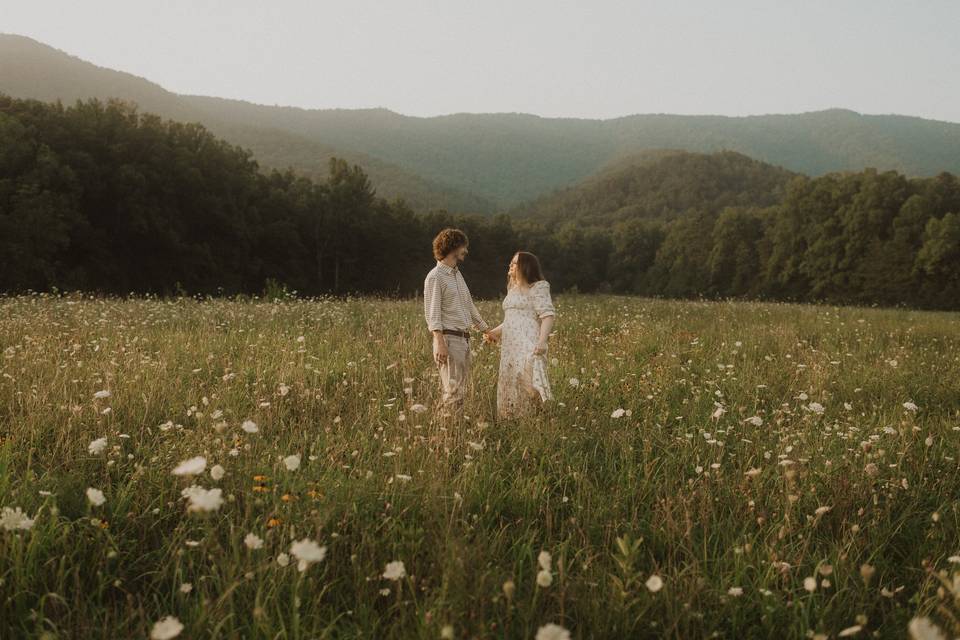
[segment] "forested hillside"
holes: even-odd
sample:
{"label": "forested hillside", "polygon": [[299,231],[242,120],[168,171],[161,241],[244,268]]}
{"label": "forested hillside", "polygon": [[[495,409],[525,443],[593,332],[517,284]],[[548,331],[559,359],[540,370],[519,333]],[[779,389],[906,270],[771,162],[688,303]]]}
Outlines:
{"label": "forested hillside", "polygon": [[90,64],[25,37],[0,34],[0,92],[15,97],[74,103],[77,99],[116,98],[136,102],[142,110],[181,121],[202,123],[215,134],[253,151],[256,160],[263,166],[314,176],[334,156],[363,167],[380,196],[405,199],[417,212],[440,209],[461,213],[487,213],[506,210],[579,182],[622,157],[653,149],[675,149],[707,153],[729,150],[793,171],[815,176],[838,171],[895,170],[912,177],[932,176],[942,171],[960,172],[960,124],[893,115],[864,115],[841,109],[799,114],[737,117],[643,114],[605,120],[542,117],[526,114],[457,114],[425,118],[404,116],[385,109],[309,109],[261,105],[212,97],[176,95],[145,79]]}
{"label": "forested hillside", "polygon": [[[359,293],[416,294],[431,263],[430,240],[445,225],[461,225],[471,237],[471,256],[465,270],[475,293],[486,298],[501,294],[509,256],[521,247],[539,253],[555,290],[607,291],[680,297],[739,297],[960,308],[960,181],[951,173],[923,179],[875,170],[810,178],[794,176],[735,154],[659,154],[633,167],[639,182],[630,181],[630,168],[616,174],[630,186],[611,219],[581,223],[576,217],[552,224],[506,217],[423,215],[376,197],[362,169],[333,159],[323,180],[314,181],[290,172],[263,173],[249,152],[219,139],[199,125],[176,123],[140,113],[124,103],[83,102],[72,107],[0,97],[0,291],[79,290],[109,293],[257,293],[283,285],[307,295]],[[677,184],[710,186],[667,199],[669,215],[647,216],[642,209],[665,198],[654,179],[650,193],[636,186],[663,172],[685,172]]]}
{"label": "forested hillside", "polygon": [[622,158],[581,183],[514,209],[514,215],[540,221],[551,227],[573,219],[583,226],[604,226],[632,220],[667,221],[695,207],[718,210],[733,206],[769,206],[781,201],[787,184],[798,174],[731,152],[704,154],[665,150],[646,152]]}

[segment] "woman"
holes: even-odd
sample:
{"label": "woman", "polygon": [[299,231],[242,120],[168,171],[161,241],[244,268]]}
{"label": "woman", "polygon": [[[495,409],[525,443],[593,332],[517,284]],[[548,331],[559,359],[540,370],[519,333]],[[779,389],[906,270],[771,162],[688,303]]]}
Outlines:
{"label": "woman", "polygon": [[523,415],[553,398],[547,374],[546,357],[549,336],[555,321],[555,310],[550,296],[549,283],[544,279],[538,259],[531,253],[520,251],[513,256],[509,266],[507,285],[509,290],[503,301],[504,321],[489,332],[489,341],[502,343],[497,392],[497,410],[499,418],[509,418]]}

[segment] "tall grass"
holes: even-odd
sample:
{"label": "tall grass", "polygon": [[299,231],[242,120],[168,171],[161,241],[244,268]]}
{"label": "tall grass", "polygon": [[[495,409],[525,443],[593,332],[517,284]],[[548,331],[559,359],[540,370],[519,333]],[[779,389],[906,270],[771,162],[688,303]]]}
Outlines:
{"label": "tall grass", "polygon": [[[512,422],[494,418],[498,348],[474,343],[474,384],[462,421],[445,422],[413,405],[433,406],[440,394],[419,303],[368,299],[289,301],[172,300],[28,296],[0,299],[0,507],[20,507],[34,522],[31,529],[0,531],[0,638],[145,638],[160,618],[176,616],[186,638],[440,638],[532,638],[547,622],[562,625],[576,638],[810,637],[904,637],[911,617],[927,614],[948,625],[942,582],[960,550],[960,314],[743,303],[670,302],[616,297],[559,296],[558,322],[548,355],[556,402],[540,414]],[[214,512],[189,512],[180,491],[193,484],[223,490],[224,504]],[[325,559],[300,572],[295,558],[282,567],[277,558],[304,537],[328,548]],[[208,468],[195,478],[171,475],[178,462],[204,455]],[[551,554],[551,585],[537,586],[538,555]],[[402,560],[407,576],[395,581],[382,577],[387,563]],[[104,491],[106,504],[93,507],[84,495],[88,486]],[[491,301],[480,306],[488,321],[500,318],[500,307]],[[290,472],[282,458],[300,454],[301,467]],[[249,532],[265,541],[258,550],[243,544]],[[106,437],[106,449],[91,454],[90,442]],[[208,472],[219,463],[226,473],[218,482]],[[240,429],[246,419],[259,425],[256,434]],[[647,587],[650,576],[662,578],[662,590]]]}

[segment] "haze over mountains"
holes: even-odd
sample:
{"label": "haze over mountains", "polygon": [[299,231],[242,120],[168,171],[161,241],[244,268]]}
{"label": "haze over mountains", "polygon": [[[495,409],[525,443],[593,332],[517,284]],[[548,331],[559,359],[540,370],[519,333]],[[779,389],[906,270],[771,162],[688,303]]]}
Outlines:
{"label": "haze over mountains", "polygon": [[[323,174],[332,155],[363,166],[381,197],[405,199],[414,209],[488,213],[512,208],[516,214],[551,206],[549,198],[529,207],[517,206],[570,186],[631,157],[644,150],[667,148],[708,152],[729,149],[792,171],[813,175],[871,167],[897,170],[912,176],[931,176],[943,171],[960,172],[960,124],[896,115],[872,116],[839,109],[804,114],[739,117],[655,115],[636,115],[608,120],[545,118],[522,114],[460,114],[427,118],[408,117],[385,110],[317,110],[257,105],[235,100],[174,94],[140,77],[95,66],[23,36],[0,35],[0,94],[48,101],[114,97],[137,102],[142,110],[178,120],[200,122],[230,142],[250,149],[262,166],[280,168],[289,167],[312,177]],[[595,176],[584,187],[598,184]]]}

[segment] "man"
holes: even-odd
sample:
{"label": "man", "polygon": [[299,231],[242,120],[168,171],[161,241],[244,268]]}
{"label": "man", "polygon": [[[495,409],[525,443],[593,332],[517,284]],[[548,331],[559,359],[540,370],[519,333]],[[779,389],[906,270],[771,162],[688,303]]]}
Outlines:
{"label": "man", "polygon": [[475,327],[487,334],[488,327],[472,300],[469,290],[458,267],[468,255],[468,238],[461,230],[448,228],[441,231],[433,240],[433,252],[438,264],[427,274],[424,283],[424,312],[427,325],[433,336],[433,356],[439,369],[442,394],[441,405],[446,416],[461,410],[470,374],[469,328]]}

